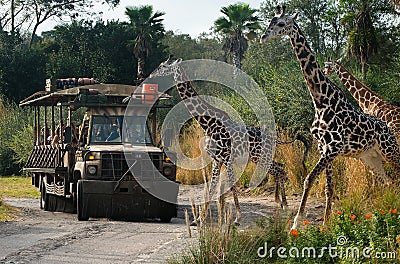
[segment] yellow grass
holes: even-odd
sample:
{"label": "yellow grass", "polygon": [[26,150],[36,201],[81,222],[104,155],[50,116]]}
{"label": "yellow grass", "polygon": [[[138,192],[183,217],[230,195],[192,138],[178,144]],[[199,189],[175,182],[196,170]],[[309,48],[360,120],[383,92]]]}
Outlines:
{"label": "yellow grass", "polygon": [[[204,136],[203,130],[198,124],[197,122],[193,122],[193,123],[189,125],[181,132],[179,140],[179,145],[183,154],[190,158],[198,158],[201,154],[200,145],[200,141]],[[204,183],[204,177],[210,174],[210,168],[212,167],[208,166],[202,170],[194,170],[179,168],[178,166],[177,173],[177,180],[185,184],[193,185],[198,184]],[[177,144],[173,144],[173,146],[177,147]]]}
{"label": "yellow grass", "polygon": [[0,197],[4,197],[27,198],[35,198],[40,196],[40,192],[31,184],[31,179],[30,177],[12,176],[10,177],[0,177]]}
{"label": "yellow grass", "polygon": [[0,222],[3,222],[12,220],[16,218],[16,214],[18,211],[18,210],[12,207],[7,205],[2,202],[1,197],[0,198]]}
{"label": "yellow grass", "polygon": [[0,222],[7,221],[11,220],[16,218],[16,214],[18,210],[4,203],[2,197],[24,198],[35,198],[40,196],[40,193],[36,190],[34,186],[31,185],[31,177],[19,177],[13,176],[11,177],[0,177]]}

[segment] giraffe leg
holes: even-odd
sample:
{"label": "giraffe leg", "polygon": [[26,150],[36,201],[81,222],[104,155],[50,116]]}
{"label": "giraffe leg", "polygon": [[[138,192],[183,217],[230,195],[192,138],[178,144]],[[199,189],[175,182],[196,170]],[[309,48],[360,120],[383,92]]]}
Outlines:
{"label": "giraffe leg", "polygon": [[280,188],[280,179],[278,175],[274,175],[275,185],[275,202],[279,204],[280,204],[281,208],[282,206],[282,202],[279,196]]}
{"label": "giraffe leg", "polygon": [[236,183],[233,170],[232,165],[229,161],[226,167],[229,183],[230,189],[232,193],[234,201],[234,203],[236,211],[236,217],[234,221],[235,226],[236,225],[240,225],[241,216],[242,216],[237,193],[237,190],[235,186]]}
{"label": "giraffe leg", "polygon": [[391,184],[391,179],[388,177],[384,168],[383,163],[382,157],[377,148],[377,146],[374,146],[374,147],[360,154],[359,158],[363,163],[373,174],[376,177],[380,180],[387,184]]}
{"label": "giraffe leg", "polygon": [[[286,174],[283,168],[285,166],[282,164],[274,161],[270,168],[269,173],[274,176],[275,182],[276,183],[275,190],[275,202],[277,202],[284,210],[287,206],[287,203],[284,185],[285,177],[286,179]],[[281,198],[280,199],[279,194],[281,194]]]}
{"label": "giraffe leg", "polygon": [[[208,195],[207,193],[208,199],[210,199],[211,201],[217,182],[218,176],[219,176],[222,165],[222,162],[218,161],[214,161],[213,163],[212,170],[212,174],[211,181],[209,186]],[[204,220],[205,219],[200,219],[200,214],[197,219],[194,219],[190,225],[193,226],[197,226],[198,223]],[[206,202],[205,200],[204,202]]]}
{"label": "giraffe leg", "polygon": [[330,163],[328,163],[326,169],[326,182],[325,189],[326,201],[326,205],[324,215],[324,225],[329,222],[331,216],[332,206],[332,200],[334,191],[333,180],[333,171],[332,164]]}
{"label": "giraffe leg", "polygon": [[379,140],[378,145],[379,151],[383,159],[384,160],[389,163],[393,171],[392,176],[393,174],[392,179],[388,178],[387,184],[392,183],[394,179],[399,179],[400,175],[400,141],[397,141],[395,137],[389,133],[384,133],[383,136],[379,137]]}
{"label": "giraffe leg", "polygon": [[284,188],[285,181],[287,177],[286,178],[286,173],[282,173],[279,178],[280,182],[281,197],[282,201],[281,206],[282,204],[282,209],[285,210],[288,208],[288,205],[286,197],[285,186]]}
{"label": "giraffe leg", "polygon": [[294,219],[294,221],[293,225],[291,229],[296,229],[298,225],[299,222],[303,216],[305,209],[306,203],[308,198],[309,192],[316,178],[326,167],[333,159],[333,157],[329,158],[325,155],[321,156],[318,162],[311,172],[308,174],[304,181],[303,193],[299,209]]}

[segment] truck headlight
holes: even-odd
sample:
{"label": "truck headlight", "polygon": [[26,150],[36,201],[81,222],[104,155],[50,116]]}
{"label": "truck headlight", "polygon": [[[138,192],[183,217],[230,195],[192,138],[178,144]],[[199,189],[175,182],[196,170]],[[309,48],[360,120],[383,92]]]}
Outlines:
{"label": "truck headlight", "polygon": [[88,173],[92,175],[95,175],[97,171],[97,166],[93,165],[89,165],[87,168]]}
{"label": "truck headlight", "polygon": [[163,170],[164,175],[166,176],[170,176],[172,173],[172,168],[170,167],[165,167]]}

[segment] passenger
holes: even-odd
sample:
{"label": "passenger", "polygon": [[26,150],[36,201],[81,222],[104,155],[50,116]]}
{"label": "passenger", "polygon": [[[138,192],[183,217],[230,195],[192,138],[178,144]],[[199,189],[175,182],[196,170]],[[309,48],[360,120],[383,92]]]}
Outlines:
{"label": "passenger", "polygon": [[58,144],[59,142],[59,129],[56,129],[54,137],[52,139],[51,144],[54,145]]}
{"label": "passenger", "polygon": [[78,136],[77,138],[78,131],[77,126],[76,128],[75,124],[71,123],[71,127],[67,125],[63,127],[63,138],[64,142],[63,143],[69,144],[69,143],[74,147],[76,147],[78,144]]}
{"label": "passenger", "polygon": [[72,131],[71,126],[66,126],[63,130],[63,135],[64,143],[71,143]]}
{"label": "passenger", "polygon": [[50,129],[48,127],[44,127],[41,129],[40,140],[40,144],[46,145],[51,143],[50,142],[49,143],[48,138],[50,134]]}
{"label": "passenger", "polygon": [[104,142],[106,138],[105,135],[103,127],[101,125],[97,127],[97,130],[95,130],[94,137],[94,141],[97,142]]}
{"label": "passenger", "polygon": [[111,132],[107,138],[106,141],[107,142],[117,139],[119,137],[120,137],[118,130],[118,126],[114,124],[113,126],[112,124],[111,131]]}
{"label": "passenger", "polygon": [[144,143],[144,138],[142,134],[139,129],[132,126],[128,131],[128,136],[130,144],[131,143]]}

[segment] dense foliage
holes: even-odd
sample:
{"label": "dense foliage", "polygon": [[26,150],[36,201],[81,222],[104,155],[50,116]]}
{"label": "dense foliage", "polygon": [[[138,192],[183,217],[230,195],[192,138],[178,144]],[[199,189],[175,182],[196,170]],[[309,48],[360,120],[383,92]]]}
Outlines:
{"label": "dense foliage", "polygon": [[[56,26],[52,31],[44,32],[31,40],[29,28],[27,32],[21,30],[7,31],[7,27],[0,27],[0,92],[3,104],[7,109],[2,116],[1,123],[2,144],[0,148],[1,163],[0,173],[10,173],[21,167],[15,162],[19,159],[14,150],[19,143],[4,145],[11,139],[7,131],[7,124],[13,122],[11,112],[23,116],[19,133],[25,133],[29,130],[27,114],[15,105],[20,100],[39,90],[43,90],[45,78],[92,77],[104,83],[133,84],[137,78],[138,70],[147,76],[169,53],[184,59],[210,59],[229,61],[231,49],[227,50],[227,37],[234,32],[239,31],[246,48],[240,50],[240,59],[243,71],[252,76],[264,91],[273,110],[278,129],[291,137],[299,132],[307,134],[314,113],[312,103],[296,59],[289,42],[285,39],[275,39],[264,45],[260,45],[257,40],[262,31],[258,29],[267,23],[274,11],[275,1],[267,0],[260,7],[256,13],[247,5],[233,4],[221,10],[221,17],[215,23],[216,28],[212,32],[203,34],[196,39],[188,35],[164,31],[162,21],[163,11],[155,11],[149,6],[127,8],[126,14],[130,21],[126,22],[98,20],[94,17]],[[400,105],[400,85],[398,81],[400,74],[400,27],[398,23],[398,13],[389,0],[349,0],[331,1],[309,0],[304,1],[292,0],[287,2],[288,12],[300,12],[298,22],[306,35],[321,65],[327,57],[331,56],[335,59],[346,55],[343,63],[353,74],[361,79],[365,78],[365,83],[391,103]],[[221,96],[249,121],[253,125],[257,125],[250,116],[249,108],[236,98],[236,94],[230,94],[213,85],[204,85],[203,92]],[[138,55],[145,55],[145,64],[138,65]],[[145,38],[145,47],[142,42],[139,50],[138,40]],[[372,32],[370,37],[362,32]],[[332,76],[333,80],[340,85],[339,81]],[[374,42],[379,38],[379,46]]]}

